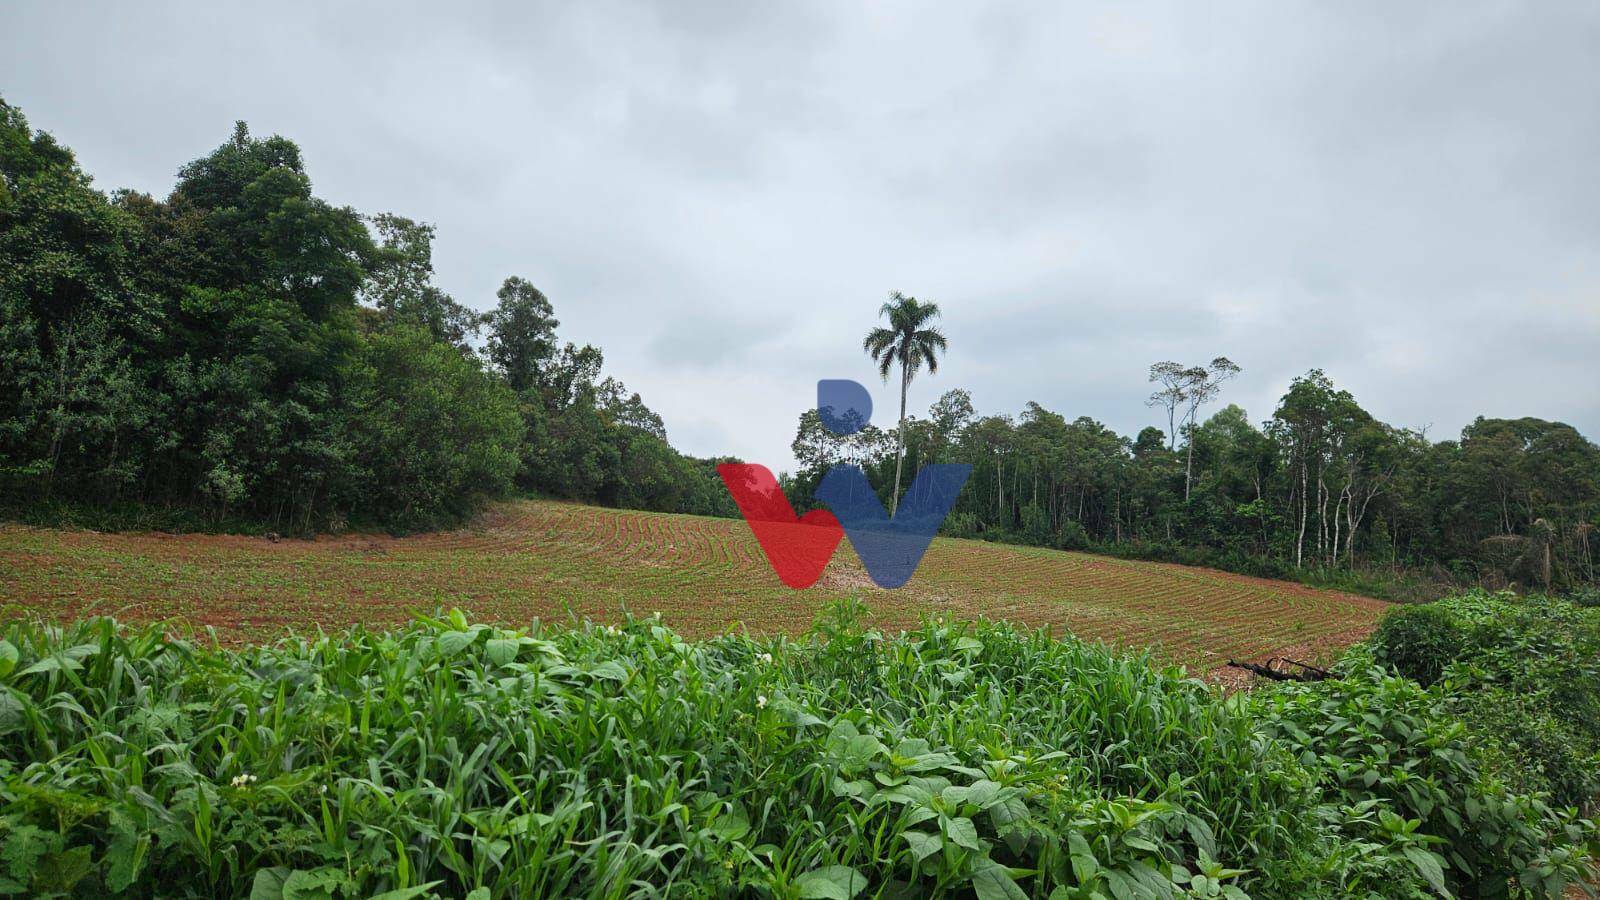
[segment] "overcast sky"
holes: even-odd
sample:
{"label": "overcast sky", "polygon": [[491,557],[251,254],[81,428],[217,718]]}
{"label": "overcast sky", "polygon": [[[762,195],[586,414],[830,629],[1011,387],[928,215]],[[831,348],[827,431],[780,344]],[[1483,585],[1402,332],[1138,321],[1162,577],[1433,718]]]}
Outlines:
{"label": "overcast sky", "polygon": [[950,387],[969,388],[981,413],[1018,413],[1029,399],[1071,417],[1088,414],[1129,435],[1158,418],[1143,405],[1150,362],[1231,356],[1245,371],[1223,396],[1264,420],[1294,375],[1320,366],[1379,418],[1450,439],[1476,415],[1558,418],[1600,437],[1600,4],[1586,2],[1040,4],[979,11],[973,5],[689,3],[268,5],[11,2],[0,5],[0,95],[71,147],[100,187],[167,193],[179,166],[225,141],[236,118],[300,143],[318,195],[367,213],[391,211],[437,224],[436,281],[460,301],[485,310],[504,276],[524,275],[553,299],[564,339],[600,345],[613,373],[664,416],[674,444],[697,455],[730,453],[786,469],[798,414],[812,403],[817,378],[857,378],[873,387],[879,426],[892,424],[896,402],[858,346],[891,288],[940,303],[951,348],[937,376],[917,379],[910,402],[919,412]]}

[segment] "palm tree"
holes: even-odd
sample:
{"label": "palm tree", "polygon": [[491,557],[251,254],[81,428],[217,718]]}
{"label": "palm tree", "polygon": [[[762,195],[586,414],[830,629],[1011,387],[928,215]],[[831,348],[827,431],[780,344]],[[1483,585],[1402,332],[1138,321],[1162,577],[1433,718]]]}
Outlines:
{"label": "palm tree", "polygon": [[916,373],[925,365],[930,374],[937,372],[939,354],[946,350],[946,339],[939,329],[928,324],[941,315],[937,303],[924,303],[893,290],[880,309],[880,315],[888,317],[890,327],[876,327],[867,334],[863,342],[863,349],[878,365],[880,374],[886,382],[896,361],[901,369],[899,426],[897,430],[896,480],[891,507],[891,517],[897,509],[903,462],[907,395],[909,386]]}

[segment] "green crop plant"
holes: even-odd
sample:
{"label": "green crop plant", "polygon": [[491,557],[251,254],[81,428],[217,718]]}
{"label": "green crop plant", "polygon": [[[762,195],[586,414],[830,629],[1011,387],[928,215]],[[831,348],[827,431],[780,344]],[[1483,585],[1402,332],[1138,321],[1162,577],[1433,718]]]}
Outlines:
{"label": "green crop plant", "polygon": [[[932,620],[903,635],[881,635],[852,604],[830,610],[804,639],[725,636],[689,642],[653,618],[612,626],[510,630],[475,623],[454,610],[389,633],[355,629],[236,649],[97,619],[65,626],[12,621],[0,633],[0,893],[24,896],[247,896],[259,899],[745,896],[792,898],[924,896],[1011,898],[1422,896],[1460,880],[1433,816],[1417,816],[1400,789],[1346,797],[1340,731],[1297,745],[1264,716],[1296,724],[1320,695],[1229,697],[1152,659],[994,623],[950,624]],[[1526,821],[1545,809],[1474,780],[1438,794],[1437,804],[1517,803],[1528,858],[1551,871],[1540,892],[1587,864],[1593,827],[1576,819]]]}

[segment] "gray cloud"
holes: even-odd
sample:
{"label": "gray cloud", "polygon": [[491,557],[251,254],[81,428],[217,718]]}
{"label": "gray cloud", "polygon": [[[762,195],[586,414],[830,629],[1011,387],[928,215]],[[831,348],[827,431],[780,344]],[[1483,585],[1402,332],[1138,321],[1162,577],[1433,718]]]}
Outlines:
{"label": "gray cloud", "polygon": [[485,308],[505,275],[528,276],[556,302],[564,338],[603,346],[609,369],[645,395],[685,449],[790,465],[788,443],[818,377],[854,377],[872,386],[881,421],[898,403],[857,347],[891,287],[942,303],[952,348],[940,374],[912,388],[918,410],[951,386],[969,387],[982,411],[1016,413],[1028,399],[1132,433],[1155,419],[1142,405],[1149,362],[1228,355],[1246,367],[1227,395],[1262,420],[1294,375],[1321,366],[1379,417],[1449,437],[1476,414],[1556,417],[1600,436],[1593,358],[1600,349],[1600,151],[1600,9],[1589,3],[1305,4],[1260,1],[1218,5],[945,7],[842,3],[783,10],[752,4],[495,4],[460,7],[279,5],[272,15],[199,3],[167,5],[12,3],[0,10],[0,91],[78,152],[102,186],[167,191],[178,166],[222,142],[237,117],[301,143],[320,193],[368,212],[395,211],[438,224],[437,280],[461,301]]}

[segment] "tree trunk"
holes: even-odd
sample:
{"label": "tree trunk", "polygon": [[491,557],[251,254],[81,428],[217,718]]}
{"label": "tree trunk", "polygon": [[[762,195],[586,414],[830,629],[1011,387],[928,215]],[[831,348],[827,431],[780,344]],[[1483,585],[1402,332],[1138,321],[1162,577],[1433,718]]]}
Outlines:
{"label": "tree trunk", "polygon": [[1019,502],[1016,498],[1020,496],[1020,461],[1013,469],[1013,480],[1012,489],[1013,505],[1019,505],[1019,512],[1020,508]]}
{"label": "tree trunk", "polygon": [[1338,564],[1341,545],[1342,525],[1342,515],[1348,490],[1348,485],[1337,497],[1333,513],[1333,529],[1329,546],[1329,561],[1331,566],[1336,568]]}
{"label": "tree trunk", "polygon": [[1553,535],[1544,535],[1543,552],[1541,575],[1544,589],[1548,592],[1551,584],[1553,575],[1552,556]]}
{"label": "tree trunk", "polygon": [[899,424],[897,430],[897,453],[895,483],[891,506],[891,518],[896,514],[901,482],[904,453],[904,435],[909,371],[903,358],[902,360],[902,373]]}
{"label": "tree trunk", "polygon": [[1326,506],[1327,492],[1325,478],[1325,460],[1319,457],[1318,494],[1317,493],[1318,509],[1317,556],[1320,565],[1325,560],[1327,538],[1327,513]]}
{"label": "tree trunk", "polygon": [[1303,551],[1309,501],[1307,494],[1307,463],[1302,449],[1300,464],[1300,518],[1296,543],[1296,569],[1303,568]]}
{"label": "tree trunk", "polygon": [[1003,480],[1003,458],[997,449],[995,454],[996,474],[996,504],[995,515],[997,526],[1002,522],[1005,499]]}
{"label": "tree trunk", "polygon": [[1185,496],[1185,503],[1189,502],[1191,493],[1193,452],[1196,430],[1193,415],[1190,415],[1189,432],[1187,436],[1186,451]]}
{"label": "tree trunk", "polygon": [[1262,479],[1258,468],[1253,476],[1257,505],[1261,510],[1257,515],[1261,528],[1261,552],[1264,557],[1270,553],[1270,541],[1267,524],[1267,517],[1262,503],[1263,497]]}

